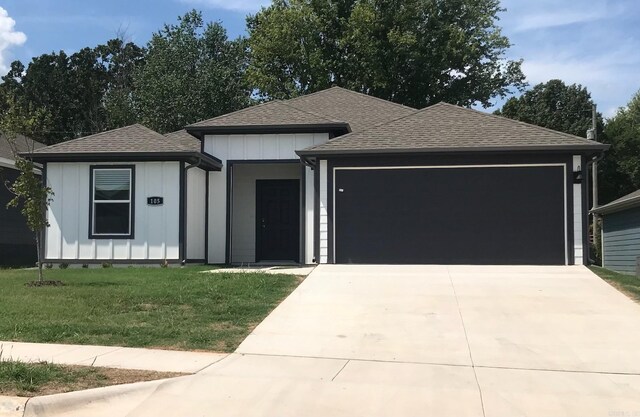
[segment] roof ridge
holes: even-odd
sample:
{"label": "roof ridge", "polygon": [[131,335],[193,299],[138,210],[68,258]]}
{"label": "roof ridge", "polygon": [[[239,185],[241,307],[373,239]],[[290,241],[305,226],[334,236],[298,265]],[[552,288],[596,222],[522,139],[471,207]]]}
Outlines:
{"label": "roof ridge", "polygon": [[441,101],[435,105],[427,107],[425,109],[433,107],[437,105],[444,105],[451,106],[457,109],[466,110],[477,113],[481,115],[489,116],[496,119],[507,121],[519,124],[541,130],[551,133],[565,136],[569,137],[573,139],[579,139],[587,143],[602,143],[585,138],[564,132],[559,131],[545,127],[515,119],[510,118],[508,117],[480,111],[472,108],[459,106]]}
{"label": "roof ridge", "polygon": [[139,126],[159,135],[159,133],[139,123],[135,123],[130,125],[124,126],[117,128],[95,133],[89,135],[83,136],[65,141],[46,146],[33,151],[37,152],[41,150],[50,149],[54,149],[64,144],[68,144],[87,139],[87,138],[100,136],[109,133],[111,133],[128,128],[131,128],[135,126]]}
{"label": "roof ridge", "polygon": [[293,101],[326,92],[334,89],[337,90],[343,91],[357,95],[363,96],[383,102],[387,104],[390,104],[410,110],[416,111],[420,110],[418,109],[388,100],[384,99],[368,94],[356,91],[346,88],[339,86],[333,86],[328,88],[320,90],[310,93],[291,98],[285,101]]}
{"label": "roof ridge", "polygon": [[275,103],[282,103],[282,100],[276,99],[248,106],[238,110],[229,113],[225,113],[211,118],[205,119],[187,125],[182,129],[186,129],[188,127],[193,127],[201,123],[208,122],[220,119],[228,116],[237,114],[242,113],[251,109],[252,109],[264,106]]}

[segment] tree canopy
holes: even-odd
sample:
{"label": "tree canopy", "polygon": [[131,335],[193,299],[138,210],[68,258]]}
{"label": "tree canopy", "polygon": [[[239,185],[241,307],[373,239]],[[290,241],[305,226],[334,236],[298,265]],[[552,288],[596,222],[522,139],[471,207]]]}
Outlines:
{"label": "tree canopy", "polygon": [[180,18],[177,25],[165,25],[162,30],[154,34],[147,46],[148,50],[145,64],[134,76],[135,91],[134,95],[140,112],[139,120],[148,127],[163,133],[178,130],[191,123],[243,108],[250,104],[251,90],[245,81],[244,72],[247,62],[246,39],[229,40],[226,31],[219,22],[210,23],[205,26],[200,13],[193,11]]}
{"label": "tree canopy", "polygon": [[601,188],[600,193],[602,203],[606,203],[639,189],[640,189],[640,91],[638,91],[629,102],[626,107],[620,108],[612,118],[608,119],[604,132],[604,141],[611,144],[611,148],[606,154],[601,166],[602,172],[600,184]]}
{"label": "tree canopy", "polygon": [[337,85],[417,108],[441,101],[467,106],[477,102],[489,107],[491,98],[502,96],[525,85],[520,61],[506,60],[504,55],[510,44],[497,25],[497,14],[501,11],[498,0],[275,0],[272,5],[247,18],[251,54],[247,79],[265,96],[271,98],[288,98]]}
{"label": "tree canopy", "polygon": [[[586,138],[586,131],[592,127],[592,108],[593,102],[587,88],[577,84],[566,85],[562,80],[555,79],[535,85],[531,90],[527,91],[519,97],[513,97],[507,100],[503,107],[494,113],[503,116],[559,131]],[[598,130],[601,134],[603,125],[601,115],[598,113]]]}

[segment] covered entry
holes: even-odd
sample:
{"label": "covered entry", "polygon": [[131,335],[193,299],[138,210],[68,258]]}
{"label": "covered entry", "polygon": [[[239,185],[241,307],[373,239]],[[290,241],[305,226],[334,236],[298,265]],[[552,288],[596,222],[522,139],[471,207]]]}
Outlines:
{"label": "covered entry", "polygon": [[564,164],[532,165],[428,166],[416,167],[340,167],[334,169],[334,224],[333,230],[334,258],[336,263],[419,264],[552,264],[563,265],[567,263],[567,232],[566,177]]}

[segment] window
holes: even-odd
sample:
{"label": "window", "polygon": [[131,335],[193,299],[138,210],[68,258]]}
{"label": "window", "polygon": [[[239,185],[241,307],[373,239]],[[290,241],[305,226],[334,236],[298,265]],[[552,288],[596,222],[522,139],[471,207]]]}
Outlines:
{"label": "window", "polygon": [[133,220],[134,166],[105,166],[97,167],[93,166],[91,170],[91,189],[90,226],[89,238],[133,238]]}

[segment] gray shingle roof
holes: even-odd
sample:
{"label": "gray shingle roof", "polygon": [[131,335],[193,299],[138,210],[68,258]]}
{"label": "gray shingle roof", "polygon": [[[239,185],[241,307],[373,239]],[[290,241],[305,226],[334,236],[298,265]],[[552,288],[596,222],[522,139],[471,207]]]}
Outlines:
{"label": "gray shingle roof", "polygon": [[629,208],[640,207],[640,189],[631,193],[609,203],[605,205],[599,207],[591,211],[596,213],[603,214],[620,211]]}
{"label": "gray shingle roof", "polygon": [[207,128],[265,126],[295,126],[348,125],[351,131],[361,130],[370,126],[392,120],[413,113],[415,109],[363,94],[337,87],[331,88],[285,101],[277,100],[254,106],[221,116],[195,123],[187,127],[187,130]]}
{"label": "gray shingle roof", "polygon": [[174,140],[170,140],[166,137],[140,124],[132,125],[95,134],[64,142],[56,144],[36,150],[32,155],[68,153],[74,154],[85,153],[115,153],[182,152],[194,150],[186,146],[182,141]]}
{"label": "gray shingle roof", "polygon": [[374,127],[342,136],[323,144],[300,151],[299,155],[313,155],[351,153],[373,153],[455,151],[513,150],[564,150],[571,149],[600,150],[607,149],[608,145],[507,118],[481,112],[444,103],[439,103],[414,113]]}
{"label": "gray shingle roof", "polygon": [[332,120],[309,111],[301,110],[297,109],[282,101],[277,100],[249,107],[241,110],[189,125],[187,128],[208,127],[254,126],[289,125],[314,125],[344,123],[339,120]]}
{"label": "gray shingle roof", "polygon": [[165,134],[164,136],[171,140],[171,141],[175,141],[186,148],[195,151],[200,151],[201,141],[188,133],[184,129],[178,131]]}
{"label": "gray shingle roof", "polygon": [[355,132],[414,113],[416,109],[371,96],[339,87],[334,87],[295,98],[285,102],[298,109],[315,112],[326,117],[347,122],[350,126],[352,131]]}
{"label": "gray shingle roof", "polygon": [[[44,147],[45,145],[22,135],[16,135],[13,139],[14,144],[15,142],[15,147],[18,153],[27,152]],[[13,150],[6,135],[0,133],[0,158],[4,158],[14,160]]]}

